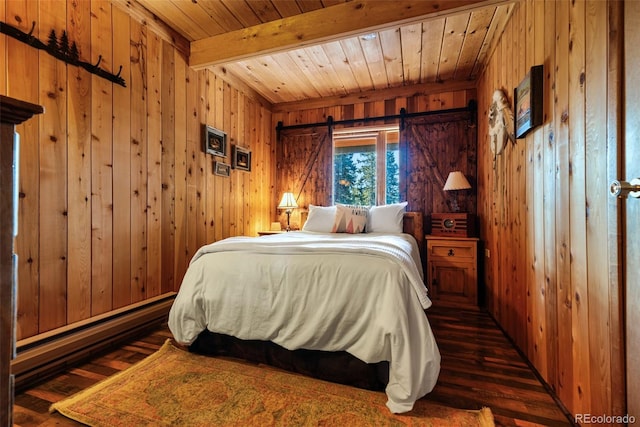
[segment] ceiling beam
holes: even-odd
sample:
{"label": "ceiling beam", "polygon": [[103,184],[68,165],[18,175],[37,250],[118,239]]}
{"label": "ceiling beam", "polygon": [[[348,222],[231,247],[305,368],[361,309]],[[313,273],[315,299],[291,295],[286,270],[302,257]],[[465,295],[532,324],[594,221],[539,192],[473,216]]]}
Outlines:
{"label": "ceiling beam", "polygon": [[341,4],[218,35],[191,42],[189,65],[197,69],[237,61],[258,55],[262,56],[288,50],[375,31],[392,26],[398,26],[455,13],[459,11],[472,9],[509,2],[514,0],[399,0],[393,1],[361,0]]}
{"label": "ceiling beam", "polygon": [[427,95],[468,90],[476,90],[477,84],[475,81],[464,80],[466,81],[453,81],[442,83],[426,83],[406,86],[353,93],[353,94],[296,101],[273,104],[272,109],[272,113],[287,113],[292,111],[327,108],[332,107],[358,104],[368,102],[383,101],[398,98],[406,98],[421,95]]}

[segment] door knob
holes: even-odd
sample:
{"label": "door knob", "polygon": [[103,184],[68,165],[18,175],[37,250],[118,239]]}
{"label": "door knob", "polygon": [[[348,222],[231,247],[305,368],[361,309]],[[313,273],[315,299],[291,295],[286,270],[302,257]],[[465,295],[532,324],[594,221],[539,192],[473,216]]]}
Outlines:
{"label": "door knob", "polygon": [[630,182],[614,180],[611,184],[610,189],[610,193],[612,197],[626,198],[629,196],[636,198],[640,198],[640,178],[634,178]]}

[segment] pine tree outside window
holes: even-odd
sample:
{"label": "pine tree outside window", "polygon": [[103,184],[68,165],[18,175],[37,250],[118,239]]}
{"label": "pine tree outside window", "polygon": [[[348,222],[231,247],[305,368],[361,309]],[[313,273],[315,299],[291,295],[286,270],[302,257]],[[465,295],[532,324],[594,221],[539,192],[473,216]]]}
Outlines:
{"label": "pine tree outside window", "polygon": [[399,131],[397,126],[377,128],[342,129],[334,131],[333,138],[334,156],[333,197],[335,203],[362,205],[371,205],[395,203],[399,202]]}

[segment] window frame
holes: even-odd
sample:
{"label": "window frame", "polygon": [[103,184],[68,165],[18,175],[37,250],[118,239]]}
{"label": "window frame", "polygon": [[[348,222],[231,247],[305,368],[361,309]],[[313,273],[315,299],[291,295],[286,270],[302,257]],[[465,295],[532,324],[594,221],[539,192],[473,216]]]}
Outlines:
{"label": "window frame", "polygon": [[[397,138],[398,152],[400,149],[400,128],[398,124],[390,125],[363,127],[358,127],[344,128],[333,130],[331,138],[332,144],[332,191],[331,198],[334,204],[336,204],[335,195],[335,182],[336,174],[335,167],[336,145],[336,140],[356,140],[375,139],[376,169],[376,174],[375,205],[382,205],[386,204],[387,182],[387,147],[389,135],[395,132],[398,136]],[[401,162],[402,156],[398,156],[398,168],[401,169]]]}

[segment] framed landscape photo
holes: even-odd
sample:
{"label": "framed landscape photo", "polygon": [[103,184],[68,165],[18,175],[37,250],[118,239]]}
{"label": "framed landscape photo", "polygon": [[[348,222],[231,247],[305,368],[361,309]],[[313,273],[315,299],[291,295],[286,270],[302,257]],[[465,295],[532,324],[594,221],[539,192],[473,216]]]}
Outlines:
{"label": "framed landscape photo", "polygon": [[226,157],[227,145],[227,137],[225,132],[219,130],[205,124],[203,137],[204,145],[204,150],[206,153],[221,157]]}
{"label": "framed landscape photo", "polygon": [[525,77],[514,91],[514,101],[515,105],[514,112],[515,134],[516,138],[521,138],[534,128],[542,124],[543,106],[543,65],[537,65],[532,67]]}
{"label": "framed landscape photo", "polygon": [[246,171],[251,171],[251,150],[235,145],[233,148],[233,165],[234,169]]}
{"label": "framed landscape photo", "polygon": [[215,161],[214,164],[214,174],[220,176],[229,177],[231,168],[229,164],[217,161]]}

